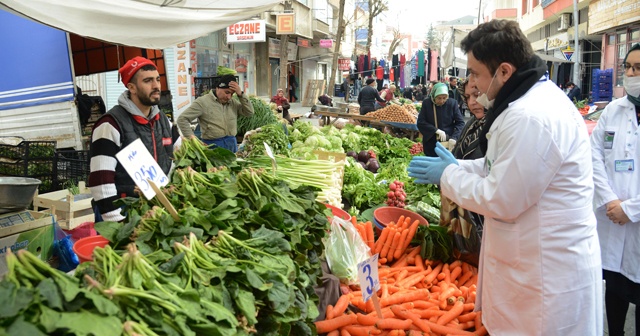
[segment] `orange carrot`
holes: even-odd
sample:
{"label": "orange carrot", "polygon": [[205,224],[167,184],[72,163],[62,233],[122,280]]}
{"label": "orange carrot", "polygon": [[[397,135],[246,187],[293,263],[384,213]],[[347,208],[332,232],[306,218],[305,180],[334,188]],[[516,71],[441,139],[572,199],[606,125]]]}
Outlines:
{"label": "orange carrot", "polygon": [[368,220],[365,224],[365,226],[367,237],[367,241],[369,247],[372,252],[374,248],[374,242],[375,244],[374,237],[373,226],[371,222],[369,221]]}
{"label": "orange carrot", "polygon": [[351,222],[355,227],[357,224],[357,220],[356,216],[352,216],[351,218]]}
{"label": "orange carrot", "polygon": [[434,316],[439,317],[445,314],[447,312],[445,311],[435,309],[417,310],[413,309],[412,312],[418,315],[422,318],[425,319],[429,319]]}
{"label": "orange carrot", "polygon": [[342,315],[348,306],[349,302],[353,296],[352,294],[345,294],[347,295],[342,295],[338,300],[333,308],[333,312],[332,314],[334,318],[339,316]]}
{"label": "orange carrot", "polygon": [[478,276],[477,274],[474,274],[472,277],[463,284],[464,286],[471,287],[471,285],[477,284]]}
{"label": "orange carrot", "polygon": [[448,283],[452,282],[451,281],[450,272],[449,264],[445,264],[443,267],[444,278],[443,280]]}
{"label": "orange carrot", "polygon": [[392,261],[394,256],[394,252],[398,245],[400,241],[401,233],[398,231],[396,231],[393,238],[392,243],[390,246],[388,253],[383,257],[385,257],[389,260],[387,261]]}
{"label": "orange carrot", "polygon": [[408,271],[406,270],[402,270],[401,273],[400,271],[396,277],[396,281],[400,281],[406,277],[408,273]]}
{"label": "orange carrot", "polygon": [[387,257],[393,241],[395,237],[396,231],[393,229],[388,229],[390,230],[380,253],[380,257],[383,258],[387,258],[388,261],[389,259]]}
{"label": "orange carrot", "polygon": [[448,287],[439,294],[439,300],[445,300],[451,296],[452,296],[456,289],[457,288],[453,285],[452,285]]}
{"label": "orange carrot", "polygon": [[[475,318],[477,314],[476,312],[471,312],[458,316],[458,321],[461,323],[470,321],[474,321]],[[474,323],[475,325],[475,322]]]}
{"label": "orange carrot", "polygon": [[483,326],[482,319],[482,311],[478,311],[477,313],[476,311],[476,317],[474,318],[475,328],[477,329]]}
{"label": "orange carrot", "polygon": [[379,254],[381,251],[390,231],[388,227],[383,229],[378,239],[374,245],[374,249],[371,254]]}
{"label": "orange carrot", "polygon": [[359,224],[355,225],[355,226],[362,240],[366,245],[367,242],[366,231],[363,230],[365,230],[363,225]]}
{"label": "orange carrot", "polygon": [[374,314],[370,315],[366,315],[358,313],[357,316],[357,323],[364,326],[371,326],[377,324],[375,323],[381,319],[378,316]]}
{"label": "orange carrot", "polygon": [[458,335],[465,335],[474,336],[474,333],[458,329],[457,328],[440,325],[436,323],[432,322],[428,320],[424,320],[425,324],[429,326],[431,330],[437,333],[445,335],[447,334]]}
{"label": "orange carrot", "polygon": [[431,308],[436,306],[437,305],[433,303],[425,300],[416,300],[418,301],[413,301],[413,307],[417,309],[426,309]]}
{"label": "orange carrot", "polygon": [[[378,330],[373,326],[346,325],[343,329],[344,329],[352,336],[367,336],[380,334],[381,332]],[[317,333],[320,334],[320,332]]]}
{"label": "orange carrot", "polygon": [[392,306],[391,309],[396,316],[403,319],[410,319],[413,323],[413,324],[421,330],[426,333],[431,333],[431,328],[425,323],[427,322],[423,320],[416,314],[412,313],[405,309],[399,306]]}
{"label": "orange carrot", "polygon": [[406,217],[404,222],[403,225],[403,229],[408,229],[410,227],[411,223],[411,219],[410,217]]}
{"label": "orange carrot", "polygon": [[470,291],[468,296],[467,303],[475,303],[476,297],[476,291]]}
{"label": "orange carrot", "polygon": [[428,270],[424,270],[414,274],[398,282],[397,285],[400,287],[410,287],[422,281],[427,274],[428,274]]}
{"label": "orange carrot", "polygon": [[460,301],[456,301],[452,308],[438,319],[437,324],[441,325],[445,325],[451,321],[456,318],[462,313],[463,309],[463,305],[464,303]]}
{"label": "orange carrot", "polygon": [[325,319],[332,319],[333,317],[333,307],[332,305],[328,305],[326,308],[326,312],[325,317],[326,315]]}
{"label": "orange carrot", "polygon": [[417,220],[416,220],[410,225],[409,229],[409,233],[405,241],[404,242],[403,249],[406,249],[410,244],[414,237],[419,225],[419,221]]}
{"label": "orange carrot", "polygon": [[456,260],[452,262],[449,265],[450,270],[454,270],[453,269],[462,265],[462,262],[460,260]]}
{"label": "orange carrot", "polygon": [[408,329],[412,323],[412,321],[407,319],[408,320],[403,320],[394,318],[390,318],[388,319],[384,319],[378,320],[375,324],[378,329],[402,329],[400,330]]}
{"label": "orange carrot", "polygon": [[420,255],[416,255],[415,258],[415,265],[421,269],[419,270],[424,270],[425,268],[422,258]]}
{"label": "orange carrot", "polygon": [[475,330],[474,334],[477,336],[482,336],[487,335],[487,331],[485,326],[483,325]]}
{"label": "orange carrot", "polygon": [[334,330],[328,333],[327,336],[339,336],[340,334],[340,330],[339,332],[336,328],[336,330]]}
{"label": "orange carrot", "polygon": [[[458,284],[459,286],[463,286],[467,280],[468,281],[473,275],[473,273],[469,271],[470,272],[463,272],[458,280]],[[467,285],[466,287],[468,287]]]}
{"label": "orange carrot", "polygon": [[442,264],[438,264],[427,276],[425,276],[424,282],[426,283],[430,283],[434,281],[439,273],[442,267]]}
{"label": "orange carrot", "polygon": [[381,294],[380,298],[385,298],[390,296],[389,291],[389,285],[387,284],[382,284],[381,287]]}
{"label": "orange carrot", "polygon": [[394,294],[387,298],[379,300],[382,307],[409,302],[420,300],[428,299],[430,294],[428,289],[421,289],[405,292],[401,292]]}
{"label": "orange carrot", "polygon": [[451,272],[450,276],[450,280],[451,282],[455,282],[455,281],[459,275],[460,275],[462,271],[461,267],[457,266],[459,267],[455,267]]}
{"label": "orange carrot", "polygon": [[340,336],[351,336],[351,335],[346,329],[342,328],[341,330],[340,328]]}
{"label": "orange carrot", "polygon": [[380,258],[379,261],[379,263],[383,265],[387,263],[387,258]]}
{"label": "orange carrot", "polygon": [[405,217],[404,215],[401,215],[396,223],[397,223],[397,224],[399,228],[403,226],[404,225]]}
{"label": "orange carrot", "polygon": [[463,311],[473,311],[475,308],[475,303],[469,303],[465,301],[463,308]]}
{"label": "orange carrot", "polygon": [[315,322],[316,328],[319,334],[323,333],[327,333],[334,330],[347,326],[355,324],[357,321],[357,316],[354,314],[347,314],[349,315],[344,315],[336,317],[330,320],[326,320],[320,321]]}
{"label": "orange carrot", "polygon": [[401,257],[404,252],[404,250],[403,246],[407,236],[409,232],[408,229],[404,229],[400,237],[398,244],[395,249],[394,252],[394,258],[397,259]]}

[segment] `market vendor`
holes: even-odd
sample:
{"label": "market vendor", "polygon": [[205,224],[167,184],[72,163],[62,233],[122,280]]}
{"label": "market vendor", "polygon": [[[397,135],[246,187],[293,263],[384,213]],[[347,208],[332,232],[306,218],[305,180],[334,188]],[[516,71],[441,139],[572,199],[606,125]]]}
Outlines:
{"label": "market vendor", "polygon": [[[202,132],[202,141],[208,145],[213,145],[227,149],[235,153],[237,150],[237,142],[236,138],[237,130],[237,120],[238,114],[245,116],[250,116],[254,114],[254,110],[252,104],[243,92],[233,75],[222,75],[216,87],[210,93],[198,98],[183,112],[179,116],[177,122],[179,129],[185,138],[195,137],[193,130],[191,128],[191,121],[197,118]],[[238,96],[238,100],[231,99],[234,93]]]}
{"label": "market vendor", "polygon": [[133,197],[137,196],[134,191],[135,183],[115,157],[118,152],[139,138],[152,155],[165,174],[169,174],[172,162],[173,148],[171,125],[167,117],[157,106],[160,100],[160,76],[156,66],[152,61],[142,57],[134,57],[118,70],[123,83],[127,89],[118,97],[118,103],[95,123],[91,137],[89,186],[92,195],[95,217],[95,221],[121,221],[125,218],[121,213],[121,209],[112,203],[117,199],[129,196]]}
{"label": "market vendor", "polygon": [[385,103],[385,100],[381,98],[376,88],[376,82],[374,78],[370,78],[366,80],[366,85],[360,92],[358,96],[358,103],[360,106],[360,115],[365,115],[370,112],[375,111],[375,102]]}
{"label": "market vendor", "polygon": [[469,85],[469,79],[464,79],[458,82],[456,90],[462,99],[465,106],[467,105],[472,116],[465,125],[461,133],[460,137],[455,146],[451,150],[454,156],[458,159],[476,159],[484,157],[484,153],[479,146],[479,138],[486,120],[485,115],[486,109],[476,100],[479,96],[479,92],[474,85]]}
{"label": "market vendor", "polygon": [[464,120],[456,101],[448,97],[448,89],[446,84],[442,83],[438,83],[433,88],[429,97],[423,101],[417,122],[417,126],[423,138],[423,148],[425,155],[434,157],[436,156],[435,147],[437,142],[449,141],[449,146],[452,148],[456,143],[464,126]]}
{"label": "market vendor", "polygon": [[284,90],[280,88],[278,89],[277,90],[277,94],[271,98],[270,102],[276,104],[277,108],[278,111],[282,113],[282,117],[290,123],[288,124],[293,124],[293,122],[290,116],[289,112],[290,106],[289,102],[285,96],[284,95]]}

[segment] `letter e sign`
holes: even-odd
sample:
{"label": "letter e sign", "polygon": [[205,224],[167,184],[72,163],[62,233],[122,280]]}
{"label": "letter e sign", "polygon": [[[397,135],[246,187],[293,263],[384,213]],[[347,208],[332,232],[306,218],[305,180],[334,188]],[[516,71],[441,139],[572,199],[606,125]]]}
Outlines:
{"label": "letter e sign", "polygon": [[282,14],[278,14],[276,18],[276,34],[280,35],[285,34],[295,34],[295,13],[284,13]]}

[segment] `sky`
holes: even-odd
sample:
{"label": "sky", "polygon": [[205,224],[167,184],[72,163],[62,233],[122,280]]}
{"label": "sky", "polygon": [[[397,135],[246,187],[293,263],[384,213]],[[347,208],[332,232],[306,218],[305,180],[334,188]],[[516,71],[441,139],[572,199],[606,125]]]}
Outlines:
{"label": "sky", "polygon": [[426,33],[430,24],[439,21],[447,21],[468,15],[473,15],[477,17],[480,0],[388,0],[390,9],[387,15],[387,21],[391,24],[398,21],[401,32],[407,32]]}

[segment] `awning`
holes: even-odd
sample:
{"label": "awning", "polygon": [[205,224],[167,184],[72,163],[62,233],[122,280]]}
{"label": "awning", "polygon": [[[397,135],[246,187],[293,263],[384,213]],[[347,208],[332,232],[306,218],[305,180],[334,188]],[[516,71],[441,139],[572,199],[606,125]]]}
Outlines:
{"label": "awning", "polygon": [[82,36],[118,44],[153,49],[162,49],[203,36],[268,10],[282,1],[279,0],[112,0],[0,0],[0,8],[13,12],[50,26]]}
{"label": "awning", "polygon": [[558,58],[554,56],[548,55],[541,53],[534,53],[538,56],[543,60],[548,62],[561,63],[573,63],[573,61],[567,61],[566,59]]}

